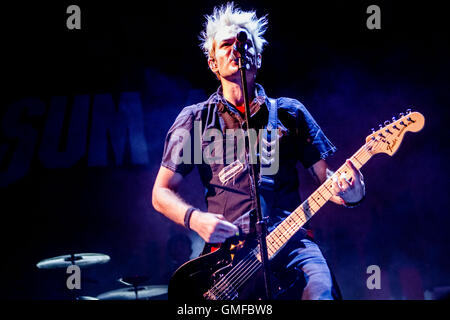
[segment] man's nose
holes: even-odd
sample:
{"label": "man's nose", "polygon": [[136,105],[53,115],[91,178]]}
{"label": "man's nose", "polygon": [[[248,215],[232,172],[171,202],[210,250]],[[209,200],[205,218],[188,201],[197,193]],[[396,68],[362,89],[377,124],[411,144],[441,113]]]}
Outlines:
{"label": "man's nose", "polygon": [[240,52],[238,48],[239,44],[240,44],[238,40],[236,38],[233,44],[233,55],[238,58],[240,57]]}

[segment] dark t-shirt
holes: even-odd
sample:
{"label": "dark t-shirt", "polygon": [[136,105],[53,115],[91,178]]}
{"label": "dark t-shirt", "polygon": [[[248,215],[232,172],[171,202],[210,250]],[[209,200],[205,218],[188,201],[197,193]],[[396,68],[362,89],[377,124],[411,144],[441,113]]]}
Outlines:
{"label": "dark t-shirt", "polygon": [[[223,214],[227,220],[233,222],[257,206],[252,190],[248,164],[251,159],[245,151],[242,132],[244,118],[236,108],[224,99],[220,88],[207,101],[185,107],[179,114],[167,135],[161,165],[184,176],[197,166],[205,191],[205,198],[209,212]],[[274,224],[285,217],[301,204],[298,189],[298,176],[295,164],[300,161],[304,167],[308,168],[321,159],[325,158],[336,150],[311,115],[299,101],[289,98],[277,98],[276,100],[278,123],[278,157],[271,156],[278,162],[278,170],[270,176],[274,182],[270,187],[270,191],[261,191],[262,195],[270,192],[271,198],[268,210],[264,210]],[[259,142],[255,148],[258,160],[260,154],[265,154],[261,136],[265,137],[260,129],[266,128],[268,123],[270,102],[261,86],[257,84],[257,95],[250,105],[251,125]],[[261,181],[258,170],[256,177]]]}

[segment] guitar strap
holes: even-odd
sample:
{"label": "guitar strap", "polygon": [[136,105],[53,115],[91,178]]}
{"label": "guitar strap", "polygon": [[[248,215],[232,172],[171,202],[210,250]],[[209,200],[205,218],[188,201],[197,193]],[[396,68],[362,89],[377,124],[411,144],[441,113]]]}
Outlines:
{"label": "guitar strap", "polygon": [[[267,98],[269,110],[268,122],[261,141],[261,145],[260,156],[263,157],[274,152],[277,143],[278,133],[278,107],[276,99]],[[273,205],[274,197],[275,182],[273,176],[274,175],[264,175],[264,168],[270,166],[270,163],[267,164],[260,160],[260,179],[259,183],[260,191],[261,209],[264,217],[269,217]],[[270,159],[273,157],[267,157]]]}
{"label": "guitar strap", "polygon": [[[268,121],[260,141],[260,156],[268,160],[268,153],[273,152],[278,142],[277,140],[278,136],[278,107],[276,99],[266,98],[266,102],[269,112]],[[273,175],[263,174],[268,171],[263,169],[271,166],[271,163],[266,163],[260,159],[259,176],[258,182],[261,204],[261,208],[263,217],[270,217],[270,212],[273,206],[275,184]],[[255,210],[251,210],[233,222],[234,224],[238,226],[246,233],[253,233],[256,220]],[[202,115],[202,124],[207,122],[207,119],[215,112],[212,112],[211,107],[215,104],[210,104],[208,107],[208,112],[204,112]],[[269,226],[271,224],[269,220]]]}
{"label": "guitar strap", "polygon": [[[260,156],[267,158],[267,154],[272,151],[275,146],[272,142],[278,137],[278,129],[277,102],[275,99],[267,98],[266,102],[269,110],[268,122],[263,133],[263,135],[260,139],[261,146],[260,147]],[[259,161],[260,165],[259,170],[259,179],[258,184],[261,203],[261,208],[263,217],[270,217],[270,212],[273,206],[274,194],[274,189],[275,183],[272,175],[267,175],[261,174],[265,171],[264,168],[270,166],[270,164],[265,164],[260,157]],[[256,216],[256,209],[252,209],[244,214],[233,222],[245,234],[249,233],[254,234],[256,231],[255,227],[257,219]],[[270,219],[267,225],[271,225]]]}

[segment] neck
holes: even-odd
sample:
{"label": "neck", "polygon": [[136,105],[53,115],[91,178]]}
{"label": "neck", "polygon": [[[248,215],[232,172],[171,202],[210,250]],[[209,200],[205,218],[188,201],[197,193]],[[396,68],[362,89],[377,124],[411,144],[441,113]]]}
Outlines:
{"label": "neck", "polygon": [[[243,90],[240,81],[240,77],[238,82],[234,82],[221,78],[222,89],[224,98],[235,106],[244,106],[244,99]],[[255,97],[255,85],[254,81],[248,81],[247,87],[248,89],[248,97],[250,103]]]}

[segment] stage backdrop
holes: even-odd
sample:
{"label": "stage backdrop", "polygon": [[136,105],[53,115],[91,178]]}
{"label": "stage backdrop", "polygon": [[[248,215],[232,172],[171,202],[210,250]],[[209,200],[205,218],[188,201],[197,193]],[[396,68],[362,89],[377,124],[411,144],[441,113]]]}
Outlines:
{"label": "stage backdrop", "polygon": [[[133,1],[109,2],[61,1],[50,4],[31,2],[2,6],[2,94],[0,116],[0,210],[2,214],[1,251],[2,299],[67,299],[73,297],[66,286],[66,270],[39,270],[35,264],[43,259],[73,253],[93,252],[110,255],[110,263],[82,269],[81,288],[74,295],[94,296],[123,286],[116,279],[130,275],[147,275],[146,285],[166,285],[171,274],[180,264],[199,254],[204,242],[194,233],[186,231],[156,212],[151,203],[152,186],[159,168],[166,132],[182,107],[204,100],[215,91],[219,83],[208,69],[198,38],[205,18],[219,2],[209,1],[160,2],[157,7]],[[449,35],[440,1],[421,3],[376,1],[381,13],[381,29],[369,29],[367,25],[369,1],[290,2],[286,1],[243,1],[238,4],[244,9],[256,9],[258,15],[268,14],[269,27],[265,36],[269,43],[264,52],[258,81],[271,97],[287,96],[298,99],[306,106],[339,151],[327,161],[336,169],[361,146],[373,128],[410,108],[425,115],[426,123],[421,133],[407,134],[395,156],[377,155],[362,169],[366,183],[367,197],[361,206],[351,210],[329,203],[311,221],[316,239],[334,272],[345,299],[422,299],[431,297],[436,288],[450,286],[448,191],[448,167]],[[195,170],[182,185],[180,193],[189,202],[205,210],[202,186]],[[301,198],[306,198],[316,187],[304,168],[299,167]],[[381,273],[381,289],[368,289],[368,266],[378,266]],[[80,28],[68,29],[68,6],[76,4],[81,12]]]}

